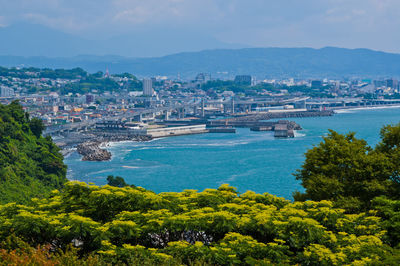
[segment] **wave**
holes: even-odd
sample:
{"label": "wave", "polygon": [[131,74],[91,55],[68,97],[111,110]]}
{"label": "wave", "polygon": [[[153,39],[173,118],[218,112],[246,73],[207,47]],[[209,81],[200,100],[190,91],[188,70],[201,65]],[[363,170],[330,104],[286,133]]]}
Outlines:
{"label": "wave", "polygon": [[134,166],[128,166],[124,165],[121,167],[129,169],[137,169],[142,167]]}
{"label": "wave", "polygon": [[336,110],[333,112],[339,114],[354,113],[354,110],[352,109],[342,109],[338,110]]}
{"label": "wave", "polygon": [[307,134],[297,132],[296,130],[294,133],[295,138],[296,137],[305,137],[306,135]]}
{"label": "wave", "polygon": [[144,150],[161,149],[166,149],[169,147],[165,146],[147,146],[143,147],[137,148],[133,150],[132,151]]}
{"label": "wave", "polygon": [[344,109],[339,109],[333,111],[336,113],[353,113],[355,111],[372,110],[383,109],[387,109],[400,108],[400,105],[393,105],[391,106],[382,106],[364,107],[360,107]]}
{"label": "wave", "polygon": [[189,146],[200,147],[205,147],[209,146],[214,147],[212,146],[218,147],[218,146],[222,147],[235,146],[241,145],[245,145],[251,143],[248,141],[227,141],[229,142],[213,143],[198,143],[182,144],[178,146],[181,147],[185,147]]}
{"label": "wave", "polygon": [[224,179],[226,180],[221,183],[224,183],[234,181],[238,178],[241,178],[251,176],[257,172],[257,170],[255,169],[249,169],[244,172],[239,174],[234,174],[229,177],[230,178]]}
{"label": "wave", "polygon": [[140,142],[129,140],[125,140],[127,141],[114,141],[106,142],[102,145],[104,145],[104,147],[111,148],[117,147],[128,144],[133,144],[138,143]]}
{"label": "wave", "polygon": [[105,173],[115,170],[113,169],[108,168],[106,169],[94,172],[89,172],[91,173],[86,174],[86,176],[96,175]]}

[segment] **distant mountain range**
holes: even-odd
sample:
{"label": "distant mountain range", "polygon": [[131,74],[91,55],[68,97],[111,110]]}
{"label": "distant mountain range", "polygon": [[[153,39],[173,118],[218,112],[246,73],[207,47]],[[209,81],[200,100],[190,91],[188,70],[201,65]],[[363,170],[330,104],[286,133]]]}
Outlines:
{"label": "distant mountain range", "polygon": [[[400,54],[394,54],[364,49],[349,49],[329,47],[320,49],[304,48],[252,48],[238,49],[244,46],[223,43],[203,33],[193,31],[182,34],[182,31],[173,30],[153,32],[145,30],[101,40],[91,40],[38,25],[25,23],[21,23],[5,27],[0,27],[0,66],[28,66],[58,68],[66,68],[81,67],[90,72],[104,71],[108,68],[111,73],[130,72],[140,77],[161,75],[175,77],[179,75],[183,78],[194,78],[198,72],[210,73],[213,77],[222,78],[232,78],[238,74],[249,74],[261,78],[280,78],[284,77],[305,78],[318,78],[369,77],[373,78],[400,77]],[[190,52],[176,53],[182,51],[200,51],[201,52]],[[101,56],[114,54],[120,56]],[[212,50],[206,50],[211,48],[219,48]]]}
{"label": "distant mountain range", "polygon": [[193,78],[200,72],[210,73],[214,78],[231,78],[239,74],[247,74],[255,76],[260,79],[269,78],[286,78],[290,77],[299,78],[350,78],[354,77],[369,78],[379,78],[400,77],[400,54],[394,54],[364,49],[349,49],[328,47],[323,49],[301,48],[260,48],[204,50],[206,51],[179,53],[161,57],[145,58],[130,58],[118,56],[82,56],[49,58],[51,57],[32,57],[0,56],[0,65],[9,67],[14,66],[29,66],[55,68],[66,68],[81,67],[90,72],[103,71],[107,69],[112,73],[129,72],[139,77],[160,75],[164,76],[175,77],[179,74],[183,78]]}
{"label": "distant mountain range", "polygon": [[0,55],[27,56],[69,57],[85,54],[96,55],[107,55],[112,54],[130,57],[138,57],[161,56],[184,51],[197,51],[206,49],[225,48],[242,48],[246,46],[241,45],[224,43],[210,36],[206,33],[202,33],[190,30],[159,30],[153,29],[131,32],[111,37],[102,36],[98,34],[90,39],[88,36],[84,37],[67,33],[41,25],[26,23],[19,23],[4,27],[0,27]]}

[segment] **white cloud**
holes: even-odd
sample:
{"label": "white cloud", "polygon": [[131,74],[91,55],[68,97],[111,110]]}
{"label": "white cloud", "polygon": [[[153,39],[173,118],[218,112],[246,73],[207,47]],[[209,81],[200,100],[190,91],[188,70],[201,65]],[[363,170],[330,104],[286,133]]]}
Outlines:
{"label": "white cloud", "polygon": [[205,32],[223,41],[237,43],[245,43],[255,46],[291,46],[310,45],[314,46],[335,45],[354,47],[367,47],[400,51],[396,44],[400,42],[400,37],[397,33],[400,26],[400,0],[297,0],[188,0],[12,0],[0,0],[0,25],[6,25],[20,21],[34,22],[71,32],[77,32],[83,35],[94,33],[126,32],[143,29],[149,31],[156,28]]}

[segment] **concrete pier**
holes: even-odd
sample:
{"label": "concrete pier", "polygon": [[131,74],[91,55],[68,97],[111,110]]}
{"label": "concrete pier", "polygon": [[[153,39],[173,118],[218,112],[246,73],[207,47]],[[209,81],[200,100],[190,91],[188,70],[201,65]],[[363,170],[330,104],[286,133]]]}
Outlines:
{"label": "concrete pier", "polygon": [[209,133],[236,133],[236,129],[235,128],[225,127],[218,127],[214,128],[210,128],[208,129]]}
{"label": "concrete pier", "polygon": [[287,124],[277,124],[274,129],[274,136],[276,137],[283,138],[294,137],[294,130],[288,128]]}
{"label": "concrete pier", "polygon": [[176,127],[168,127],[164,128],[148,129],[147,131],[147,135],[149,135],[153,138],[158,138],[172,136],[186,135],[195,134],[207,133],[208,131],[205,124],[201,125],[186,126]]}

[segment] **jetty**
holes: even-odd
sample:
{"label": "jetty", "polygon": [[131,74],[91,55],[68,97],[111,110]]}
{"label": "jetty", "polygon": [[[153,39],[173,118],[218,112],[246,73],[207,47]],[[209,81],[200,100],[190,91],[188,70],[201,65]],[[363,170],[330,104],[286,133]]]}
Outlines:
{"label": "jetty", "polygon": [[263,112],[252,114],[238,115],[234,117],[227,119],[223,119],[223,121],[260,121],[276,119],[298,118],[315,117],[320,117],[333,116],[335,111],[329,110],[321,110],[323,111],[315,110],[303,110],[278,111],[276,112]]}
{"label": "jetty", "polygon": [[89,141],[91,142],[87,142],[77,145],[77,152],[81,155],[83,156],[81,161],[106,161],[111,159],[111,153],[108,151],[104,149],[100,148],[101,142],[93,141]]}
{"label": "jetty", "polygon": [[208,132],[211,133],[236,133],[236,128],[230,127],[216,127],[214,128],[208,128]]}
{"label": "jetty", "polygon": [[166,127],[151,129],[146,129],[146,134],[152,137],[153,138],[158,138],[172,136],[177,136],[186,135],[197,134],[208,133],[208,131],[205,124],[201,124],[199,125],[182,126],[172,127]]}
{"label": "jetty", "polygon": [[275,137],[284,138],[290,137],[293,138],[294,136],[294,131],[293,129],[289,129],[288,124],[276,124],[274,130],[274,135]]}

